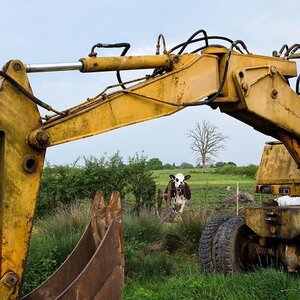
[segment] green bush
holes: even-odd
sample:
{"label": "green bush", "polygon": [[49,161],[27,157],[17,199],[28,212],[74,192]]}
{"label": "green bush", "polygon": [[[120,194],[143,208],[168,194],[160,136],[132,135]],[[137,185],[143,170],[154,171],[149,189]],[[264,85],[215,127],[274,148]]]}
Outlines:
{"label": "green bush", "polygon": [[171,170],[176,169],[176,168],[175,164],[171,164],[167,163],[165,165],[164,163],[163,169],[167,170]]}
{"label": "green bush", "polygon": [[103,191],[106,199],[111,195],[112,191],[119,191],[123,197],[125,190],[128,183],[128,169],[124,163],[122,158],[118,152],[110,157],[103,156],[98,159],[94,157],[84,158],[85,165],[82,168],[82,184],[85,190],[85,196],[90,198],[94,197],[97,190]]}
{"label": "green bush", "polygon": [[155,202],[156,184],[151,172],[147,169],[146,157],[142,155],[137,154],[134,156],[129,158],[129,163],[127,167],[128,171],[127,176],[128,174],[128,192],[130,192],[134,195],[136,204],[133,210],[139,215],[142,209],[146,208],[150,209],[154,204]]}
{"label": "green bush", "polygon": [[214,167],[221,167],[226,165],[237,166],[234,162],[228,161],[230,162],[219,162],[215,163]]}
{"label": "green bush", "polygon": [[113,191],[119,191],[123,199],[127,197],[133,196],[136,203],[136,211],[138,212],[144,207],[150,208],[155,203],[155,197],[156,185],[151,173],[146,165],[146,157],[137,155],[129,159],[129,164],[125,165],[121,156],[118,152],[110,157],[103,156],[99,159],[94,157],[84,158],[84,165],[79,167],[74,164],[71,166],[46,166],[43,172],[39,197],[37,205],[36,213],[38,217],[44,216],[62,204],[69,205],[79,199],[86,199],[93,198],[97,190],[103,191],[106,199],[108,199]]}
{"label": "green bush", "polygon": [[180,164],[180,168],[183,169],[193,169],[194,168],[193,164],[185,162],[184,162]]}
{"label": "green bush", "polygon": [[62,203],[69,204],[79,199],[84,197],[84,189],[82,183],[82,173],[81,169],[77,167],[63,166],[48,166],[44,168],[42,176],[40,193],[37,205],[36,213],[38,216],[42,216],[50,212],[55,208]]}

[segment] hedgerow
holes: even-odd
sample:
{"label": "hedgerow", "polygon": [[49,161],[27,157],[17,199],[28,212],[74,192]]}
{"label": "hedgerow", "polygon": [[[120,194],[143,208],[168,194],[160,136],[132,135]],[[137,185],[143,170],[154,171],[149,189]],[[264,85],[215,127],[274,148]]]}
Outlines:
{"label": "hedgerow", "polygon": [[156,185],[151,172],[146,165],[146,157],[137,154],[133,157],[129,159],[129,163],[125,164],[118,152],[110,157],[103,156],[99,158],[93,157],[83,158],[84,164],[80,166],[75,164],[63,166],[61,165],[49,165],[44,168],[42,176],[40,192],[36,212],[38,218],[45,215],[62,204],[70,204],[79,200],[87,200],[93,197],[98,189],[103,191],[106,199],[109,199],[110,195],[113,191],[119,191],[123,199],[133,197],[135,202],[134,210],[138,213],[143,207],[150,207],[154,204]]}

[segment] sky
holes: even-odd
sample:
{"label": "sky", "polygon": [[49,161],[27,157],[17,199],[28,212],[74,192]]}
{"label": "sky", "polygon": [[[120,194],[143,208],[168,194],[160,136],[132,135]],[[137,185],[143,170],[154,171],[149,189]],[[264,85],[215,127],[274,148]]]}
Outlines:
{"label": "sky", "polygon": [[[300,1],[267,0],[239,1],[180,1],[137,1],[133,0],[123,1],[94,1],[62,0],[26,1],[5,1],[1,5],[1,15],[2,25],[0,29],[1,38],[0,57],[2,66],[11,59],[19,59],[26,64],[64,62],[75,62],[88,55],[92,46],[97,43],[112,43],[127,42],[131,44],[129,55],[154,55],[158,35],[162,33],[165,37],[168,49],[177,44],[183,42],[197,30],[204,29],[210,35],[219,35],[228,37],[234,40],[242,39],[253,54],[272,55],[272,50],[279,50],[283,44],[299,43],[298,30],[300,26],[299,11]],[[226,150],[220,151],[215,161],[232,161],[239,165],[259,164],[261,153],[265,142],[274,139],[257,132],[252,128],[228,116],[208,107],[201,106],[185,109],[171,116],[144,122],[85,139],[49,148],[45,159],[52,164],[72,164],[78,157],[87,156],[100,157],[104,155],[110,156],[119,151],[125,161],[136,153],[144,153],[148,158],[157,157],[164,163],[174,163],[178,165],[183,162],[196,163],[196,155],[190,151],[190,141],[187,136],[187,132],[194,128],[196,122],[206,120],[217,126],[219,131],[229,137],[225,146]],[[117,82],[114,73],[83,74],[77,71],[28,74],[34,95],[58,109],[65,109],[85,101],[102,91],[106,86]],[[119,55],[121,50],[98,50],[99,54],[104,56]],[[135,78],[129,74],[128,78]]]}

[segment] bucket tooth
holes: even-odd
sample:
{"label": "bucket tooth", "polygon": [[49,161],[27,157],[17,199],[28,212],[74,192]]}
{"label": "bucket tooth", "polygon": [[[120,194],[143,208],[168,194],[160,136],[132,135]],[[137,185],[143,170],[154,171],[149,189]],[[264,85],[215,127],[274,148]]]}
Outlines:
{"label": "bucket tooth", "polygon": [[83,235],[75,248],[67,259],[51,277],[30,293],[22,298],[23,300],[70,299],[99,299],[112,300],[121,299],[124,282],[124,249],[122,228],[123,220],[123,212],[121,206],[120,193],[114,192],[107,207],[105,205],[104,197],[102,192],[97,192],[92,204],[92,215],[89,223]]}

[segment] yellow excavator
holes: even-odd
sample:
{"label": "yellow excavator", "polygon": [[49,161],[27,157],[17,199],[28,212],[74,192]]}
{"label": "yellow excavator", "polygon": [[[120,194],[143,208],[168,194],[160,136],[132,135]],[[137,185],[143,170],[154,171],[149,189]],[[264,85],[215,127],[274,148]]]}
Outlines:
{"label": "yellow excavator", "polygon": [[[184,42],[168,50],[163,34],[158,36],[155,55],[135,56],[126,55],[130,45],[126,43],[94,45],[88,56],[73,63],[27,65],[18,60],[12,60],[6,63],[0,72],[0,225],[1,242],[0,299],[19,299],[23,280],[34,215],[46,149],[53,146],[95,135],[124,126],[169,115],[190,106],[207,105],[231,116],[276,139],[273,143],[266,144],[257,176],[256,192],[288,196],[292,199],[300,195],[300,117],[299,76],[296,82],[295,92],[290,86],[289,79],[297,76],[295,59],[300,57],[298,52],[300,45],[284,46],[278,51],[274,51],[272,56],[263,56],[250,53],[242,40],[235,41],[219,36],[208,36],[204,30],[199,30]],[[205,271],[242,272],[266,258],[276,256],[289,271],[296,271],[300,266],[299,236],[300,232],[300,205],[285,206],[266,206],[246,209],[243,216],[215,218],[204,230],[200,241],[199,252],[202,266]],[[104,204],[103,195],[97,194],[94,199],[91,220],[84,235],[65,263],[44,284],[22,299],[120,299],[124,282],[124,268],[122,226],[122,212],[119,195],[114,193],[108,206]],[[59,111],[32,94],[27,72],[78,70],[83,73],[88,72],[117,71],[118,83],[108,87],[97,95],[67,110]],[[123,83],[120,70],[150,69],[150,75]],[[114,57],[102,57],[96,53],[98,48],[122,48],[122,55]],[[49,114],[41,117],[40,108],[48,110]]]}

